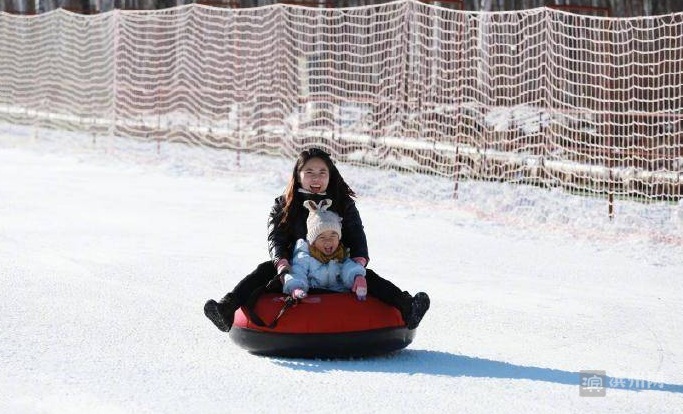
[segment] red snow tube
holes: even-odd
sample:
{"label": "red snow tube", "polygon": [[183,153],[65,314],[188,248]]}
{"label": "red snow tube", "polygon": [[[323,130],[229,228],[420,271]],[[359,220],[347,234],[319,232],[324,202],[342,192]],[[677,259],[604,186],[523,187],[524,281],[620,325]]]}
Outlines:
{"label": "red snow tube", "polygon": [[315,293],[296,304],[286,308],[278,319],[278,315],[285,307],[285,297],[281,294],[267,293],[260,296],[251,309],[240,308],[235,314],[234,322],[229,334],[234,342],[253,354],[299,358],[343,358],[379,355],[403,349],[411,343],[415,334],[415,330],[408,330],[398,310],[372,297],[368,297],[366,301],[358,301],[353,293]]}

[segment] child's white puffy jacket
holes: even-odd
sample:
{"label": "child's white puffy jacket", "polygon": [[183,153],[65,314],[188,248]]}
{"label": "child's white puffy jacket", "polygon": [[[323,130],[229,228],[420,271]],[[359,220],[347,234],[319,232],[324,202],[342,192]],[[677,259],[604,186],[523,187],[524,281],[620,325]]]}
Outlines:
{"label": "child's white puffy jacket", "polygon": [[301,289],[307,292],[311,288],[316,288],[325,289],[338,292],[349,292],[357,275],[366,276],[366,270],[363,266],[352,260],[347,256],[341,263],[336,260],[332,260],[327,263],[322,263],[311,255],[308,243],[303,239],[299,239],[295,246],[291,270],[290,274],[285,275],[283,282],[283,292],[290,295],[294,289]]}

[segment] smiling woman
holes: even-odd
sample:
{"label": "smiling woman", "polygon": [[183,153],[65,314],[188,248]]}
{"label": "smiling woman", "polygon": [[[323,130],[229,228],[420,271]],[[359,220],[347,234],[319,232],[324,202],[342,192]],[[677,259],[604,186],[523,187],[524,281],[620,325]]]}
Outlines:
{"label": "smiling woman", "polygon": [[325,191],[329,182],[329,169],[323,160],[319,158],[311,158],[304,166],[299,175],[301,186],[302,189],[316,194]]}

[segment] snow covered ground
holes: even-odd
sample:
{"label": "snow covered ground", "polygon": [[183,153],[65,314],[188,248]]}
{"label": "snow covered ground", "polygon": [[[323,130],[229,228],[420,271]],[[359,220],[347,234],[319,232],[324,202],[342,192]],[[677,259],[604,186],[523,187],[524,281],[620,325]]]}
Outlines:
{"label": "snow covered ground", "polygon": [[[85,141],[55,133],[37,139],[24,130],[4,125],[0,133],[0,413],[250,413],[297,412],[423,413],[562,412],[681,412],[683,405],[683,214],[676,208],[621,202],[615,223],[580,207],[593,203],[574,196],[464,182],[459,200],[428,202],[401,198],[401,194],[374,193],[377,172],[339,166],[352,186],[361,189],[359,203],[370,245],[371,268],[410,292],[427,291],[433,304],[417,333],[416,340],[406,350],[384,357],[348,360],[302,360],[256,357],[242,350],[203,317],[204,300],[220,297],[257,264],[267,258],[265,220],[273,198],[284,189],[293,161],[241,156],[239,164],[234,153],[167,145],[159,150],[143,145]],[[560,215],[547,214],[529,225],[519,224],[509,206],[534,204],[534,215],[553,197],[563,208]],[[606,397],[580,397],[581,370],[605,371]],[[494,212],[486,208],[485,194],[507,195],[517,199],[491,203],[508,209]]]}

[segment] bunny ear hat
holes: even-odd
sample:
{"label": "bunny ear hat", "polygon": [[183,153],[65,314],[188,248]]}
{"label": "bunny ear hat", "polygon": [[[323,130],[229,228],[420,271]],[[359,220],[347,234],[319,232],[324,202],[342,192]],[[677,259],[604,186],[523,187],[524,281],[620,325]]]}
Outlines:
{"label": "bunny ear hat", "polygon": [[312,244],[319,235],[325,231],[331,230],[337,233],[341,239],[342,234],[341,231],[341,217],[334,212],[327,209],[332,205],[332,200],[328,199],[324,199],[317,204],[312,200],[307,200],[303,203],[305,208],[309,209],[309,214],[307,220],[307,241]]}

